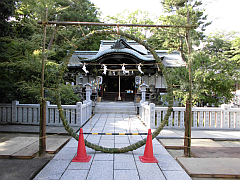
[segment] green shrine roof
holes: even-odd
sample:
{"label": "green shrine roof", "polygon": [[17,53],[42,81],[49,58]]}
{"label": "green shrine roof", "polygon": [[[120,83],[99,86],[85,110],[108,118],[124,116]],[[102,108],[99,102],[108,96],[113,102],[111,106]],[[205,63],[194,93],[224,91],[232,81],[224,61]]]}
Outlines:
{"label": "green shrine roof", "polygon": [[[155,60],[152,55],[145,47],[138,43],[134,41],[127,41],[124,39],[120,39],[116,41],[104,40],[102,40],[100,46],[99,51],[75,51],[71,58],[68,66],[71,67],[82,66],[83,63],[96,62],[98,62],[104,64],[104,58],[109,57],[113,58],[113,60],[116,55],[116,58],[122,55],[123,57],[121,58],[128,56],[136,61],[138,61],[138,63],[142,63],[147,62],[155,63]],[[169,54],[167,50],[155,50],[158,55],[162,60],[163,64],[167,67],[177,67],[186,66],[186,62],[181,58],[180,52],[174,50],[171,54],[170,52]]]}

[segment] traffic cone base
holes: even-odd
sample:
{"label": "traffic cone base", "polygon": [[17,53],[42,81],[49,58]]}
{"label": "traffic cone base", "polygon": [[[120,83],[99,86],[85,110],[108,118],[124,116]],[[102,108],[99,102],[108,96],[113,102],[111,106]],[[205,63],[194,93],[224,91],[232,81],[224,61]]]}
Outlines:
{"label": "traffic cone base", "polygon": [[72,162],[89,162],[92,156],[88,155],[86,157],[82,158],[77,157],[77,154],[72,160]]}
{"label": "traffic cone base", "polygon": [[147,158],[143,156],[139,156],[140,161],[143,163],[158,163],[158,161],[154,156],[151,158]]}
{"label": "traffic cone base", "polygon": [[144,154],[143,156],[139,156],[140,161],[143,163],[158,163],[158,160],[153,156],[153,152],[152,139],[151,128],[150,130],[149,128],[148,133],[147,139],[145,147]]}
{"label": "traffic cone base", "polygon": [[79,136],[78,145],[77,155],[72,159],[72,162],[89,162],[91,158],[91,156],[87,155],[85,145],[83,134],[83,132],[82,128],[80,128],[80,132]]}

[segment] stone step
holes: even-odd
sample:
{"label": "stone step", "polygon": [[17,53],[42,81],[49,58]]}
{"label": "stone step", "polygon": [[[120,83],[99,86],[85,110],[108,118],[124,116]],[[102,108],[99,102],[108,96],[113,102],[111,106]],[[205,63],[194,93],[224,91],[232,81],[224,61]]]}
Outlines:
{"label": "stone step", "polygon": [[114,102],[110,101],[108,102],[98,102],[95,107],[94,112],[95,114],[104,113],[104,114],[107,113],[113,114],[111,113],[118,114],[136,114],[137,111],[135,106],[134,103],[135,102],[125,102],[119,101],[121,102]]}
{"label": "stone step", "polygon": [[135,112],[135,108],[134,110],[122,109],[96,109],[94,110],[95,114],[98,113],[106,112],[113,113],[120,113],[127,112],[125,113],[130,112]]}
{"label": "stone step", "polygon": [[101,105],[102,107],[102,105],[113,106],[134,106],[134,102],[119,101],[108,101],[106,102],[97,102],[96,106],[97,105]]}
{"label": "stone step", "polygon": [[95,106],[95,109],[120,109],[118,110],[124,109],[131,110],[135,110],[135,106]]}
{"label": "stone step", "polygon": [[121,111],[116,111],[118,110],[111,111],[109,110],[99,111],[98,110],[93,113],[98,114],[125,114],[132,115],[136,115],[136,112],[134,111],[123,111],[125,110]]}

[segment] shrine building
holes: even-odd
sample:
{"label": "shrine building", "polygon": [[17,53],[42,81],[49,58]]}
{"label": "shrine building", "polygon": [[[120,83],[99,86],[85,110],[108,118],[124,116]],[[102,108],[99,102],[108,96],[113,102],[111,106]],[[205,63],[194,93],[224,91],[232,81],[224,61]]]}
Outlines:
{"label": "shrine building", "polygon": [[[135,101],[142,95],[139,91],[139,86],[143,83],[147,84],[149,87],[145,98],[152,100],[156,99],[160,93],[166,93],[166,85],[165,80],[156,61],[150,52],[142,45],[134,41],[128,41],[123,38],[121,38],[115,41],[111,40],[102,40],[100,46],[99,51],[75,51],[70,59],[68,67],[69,71],[65,76],[65,80],[72,84],[75,92],[79,94],[84,99],[85,97],[84,84],[90,83],[92,86],[91,100],[95,100],[100,97],[101,101]],[[172,68],[185,67],[186,63],[182,58],[179,51],[174,51],[168,54],[168,50],[155,50],[166,68]]]}

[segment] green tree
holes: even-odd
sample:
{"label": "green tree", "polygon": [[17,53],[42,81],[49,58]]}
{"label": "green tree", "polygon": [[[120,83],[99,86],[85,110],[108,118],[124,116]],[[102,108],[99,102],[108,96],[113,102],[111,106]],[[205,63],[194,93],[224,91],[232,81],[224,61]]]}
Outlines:
{"label": "green tree", "polygon": [[236,37],[235,39],[231,41],[231,46],[229,52],[227,52],[228,57],[231,58],[232,63],[238,67],[240,66],[240,37]]}
{"label": "green tree", "polygon": [[[234,38],[232,33],[228,34],[222,32],[206,37],[203,34],[205,27],[211,24],[211,22],[207,22],[207,16],[203,16],[204,9],[201,9],[202,2],[194,0],[162,0],[161,2],[164,8],[164,11],[167,15],[160,16],[159,20],[162,24],[179,25],[195,25],[196,27],[192,28],[190,32],[190,41],[189,43],[190,47],[194,44],[198,45],[202,42],[204,42],[204,48],[197,51],[192,50],[191,60],[192,59],[191,71],[192,83],[192,98],[193,104],[197,104],[198,106],[211,105],[217,106],[222,103],[226,103],[232,98],[232,94],[238,73],[234,59],[233,52],[238,52],[237,46],[233,46],[232,41]],[[188,47],[186,43],[189,38],[189,36],[186,28],[171,28],[167,29],[166,29],[154,30],[153,29],[154,35],[147,40],[155,46],[171,50],[176,50],[180,51],[184,60],[188,63]],[[186,100],[189,99],[189,68],[182,67],[177,69],[168,69],[172,83],[174,84],[174,95],[176,99],[179,99],[182,104],[185,104]]]}
{"label": "green tree", "polygon": [[0,3],[0,37],[6,36],[9,32],[10,27],[11,27],[9,22],[8,21],[10,17],[14,12],[15,7],[14,6],[15,1],[13,0],[1,0]]}
{"label": "green tree", "polygon": [[[236,57],[232,50],[234,46],[235,48],[234,52],[239,51],[239,47],[235,46],[234,42],[237,42],[237,38],[233,40],[232,33],[229,34],[217,32],[217,33],[207,37],[204,44],[203,48],[199,50],[194,52],[192,58],[193,63],[192,66],[192,75],[193,85],[192,83],[193,104],[200,106],[208,105],[211,106],[219,106],[220,104],[227,103],[232,99],[233,95],[232,93],[235,89],[235,84],[239,75],[238,69],[239,67],[235,58]],[[172,73],[171,79],[174,84],[180,86],[174,89],[174,94],[177,99],[180,99],[182,104],[185,104],[185,102],[188,98],[188,92],[189,88],[188,79],[188,68],[182,68],[180,69],[172,69],[170,73]]]}
{"label": "green tree", "polygon": [[[107,16],[105,20],[107,22],[112,23],[131,24],[154,24],[154,22],[150,19],[150,15],[149,13],[145,11],[137,10],[133,12],[129,12],[128,10],[124,10],[123,12],[118,14],[115,16]],[[150,28],[144,27],[145,28],[139,27],[127,27],[123,29],[125,30],[124,31],[130,34],[134,34],[134,35],[143,39],[146,39],[149,32]]]}
{"label": "green tree", "polygon": [[[98,18],[99,13],[97,8],[88,0],[80,0],[82,1],[72,0],[24,0],[14,2],[16,12],[12,15],[11,30],[8,37],[1,38],[0,55],[0,69],[1,73],[0,88],[0,102],[10,102],[14,100],[19,100],[25,103],[35,103],[38,101],[40,85],[41,69],[43,42],[43,27],[37,24],[37,20],[45,21],[45,15],[46,7],[48,7],[47,20],[84,21],[99,21]],[[46,89],[52,89],[55,85],[57,77],[59,65],[67,54],[67,50],[80,38],[84,36],[84,34],[96,29],[95,27],[87,27],[53,26],[48,26],[47,30],[46,47],[49,47],[46,52],[47,56],[45,76],[45,85]],[[89,43],[78,48],[82,50],[91,49],[92,47],[96,47],[96,42],[89,39]]]}
{"label": "green tree", "polygon": [[[161,0],[161,5],[162,3],[165,15],[160,16],[158,22],[164,25],[180,25],[184,26],[188,25],[196,26],[191,29],[190,38],[191,36],[191,41],[198,45],[199,45],[200,41],[204,38],[203,31],[205,31],[205,27],[211,24],[211,22],[206,22],[207,16],[203,14],[204,10],[200,8],[203,2],[195,0]],[[186,59],[188,58],[184,55],[188,53],[187,52],[186,40],[188,39],[188,34],[186,28],[164,28],[160,29],[152,29],[153,35],[147,41],[159,49],[176,50],[180,51],[183,58]],[[188,15],[189,17],[189,23],[188,20]]]}
{"label": "green tree", "polygon": [[[27,98],[31,99],[30,101],[33,102],[32,99],[32,93],[31,94],[30,92],[29,97],[24,90],[24,93],[20,93],[18,82],[25,80],[23,79],[29,80],[29,78],[31,78],[31,73],[36,70],[36,66],[37,62],[34,62],[30,61],[30,54],[35,49],[33,48],[35,44],[31,42],[29,42],[21,38],[2,37],[1,40],[2,44],[0,52],[0,72],[1,70],[0,77],[1,75],[0,82],[0,94],[1,102],[10,102],[14,100],[18,100],[20,99],[24,101],[25,101],[25,96],[27,96]],[[29,68],[30,63],[34,67],[30,68]],[[32,75],[37,75],[35,74],[37,73],[33,74]]]}

